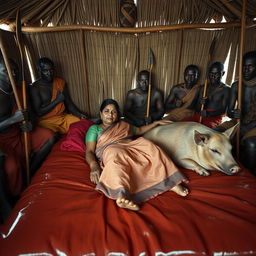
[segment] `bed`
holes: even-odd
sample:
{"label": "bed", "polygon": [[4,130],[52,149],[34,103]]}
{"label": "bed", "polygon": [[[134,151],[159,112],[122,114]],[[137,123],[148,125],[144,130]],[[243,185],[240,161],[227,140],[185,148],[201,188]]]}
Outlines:
{"label": "bed", "polygon": [[139,212],[135,212],[117,207],[114,201],[107,198],[95,190],[89,178],[89,168],[84,159],[84,153],[77,151],[64,151],[60,149],[65,137],[54,146],[54,147],[47,159],[38,171],[16,205],[7,221],[0,229],[0,256],[32,256],[36,255],[49,256],[55,255],[62,256],[143,256],[198,255],[226,256],[235,255],[256,255],[256,178],[244,167],[237,175],[229,176],[213,170],[209,177],[203,177],[190,170],[180,169],[190,180],[188,186],[191,192],[186,198],[181,197],[172,192],[163,193],[155,198],[143,203]]}

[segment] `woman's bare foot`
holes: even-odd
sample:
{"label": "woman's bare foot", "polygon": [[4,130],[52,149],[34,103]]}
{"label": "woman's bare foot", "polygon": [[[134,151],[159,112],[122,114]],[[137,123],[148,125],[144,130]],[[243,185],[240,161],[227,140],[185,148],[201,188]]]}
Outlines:
{"label": "woman's bare foot", "polygon": [[119,207],[124,208],[135,211],[138,211],[139,210],[139,206],[133,202],[124,198],[118,198],[116,201],[116,203]]}
{"label": "woman's bare foot", "polygon": [[180,185],[177,185],[169,190],[172,191],[181,196],[187,196],[189,192],[189,190],[185,187],[179,184]]}

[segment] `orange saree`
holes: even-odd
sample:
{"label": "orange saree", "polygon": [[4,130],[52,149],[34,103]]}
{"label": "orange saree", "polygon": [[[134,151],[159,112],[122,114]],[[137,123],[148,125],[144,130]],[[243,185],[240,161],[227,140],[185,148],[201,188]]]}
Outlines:
{"label": "orange saree", "polygon": [[101,174],[99,182],[96,187],[96,189],[102,192],[108,197],[114,199],[121,197],[134,201],[136,203],[140,203],[168,190],[177,185],[186,179],[180,172],[168,156],[157,146],[151,142],[141,137],[134,140],[131,139],[131,126],[127,123],[121,121],[101,133],[98,138],[96,150],[96,154],[101,163],[103,170]]}

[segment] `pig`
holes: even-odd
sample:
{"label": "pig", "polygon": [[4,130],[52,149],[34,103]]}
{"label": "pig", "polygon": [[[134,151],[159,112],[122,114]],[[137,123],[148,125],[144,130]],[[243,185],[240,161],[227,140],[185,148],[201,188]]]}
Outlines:
{"label": "pig", "polygon": [[169,124],[155,127],[144,134],[143,137],[153,142],[164,150],[178,166],[193,170],[199,174],[207,177],[210,173],[206,170],[218,170],[228,175],[232,175],[238,172],[240,168],[234,159],[231,152],[232,148],[230,140],[236,131],[237,125],[229,129],[222,133],[214,130],[199,123],[193,122],[177,122]]}

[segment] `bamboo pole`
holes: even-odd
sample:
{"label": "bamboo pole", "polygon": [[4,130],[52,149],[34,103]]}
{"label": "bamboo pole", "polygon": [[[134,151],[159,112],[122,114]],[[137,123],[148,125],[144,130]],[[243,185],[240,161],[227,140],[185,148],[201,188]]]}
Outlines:
{"label": "bamboo pole", "polygon": [[31,27],[23,26],[22,29],[23,32],[35,33],[42,32],[55,32],[79,30],[99,31],[103,32],[126,33],[142,33],[151,32],[166,31],[183,29],[204,28],[228,28],[239,27],[242,25],[239,23],[205,23],[201,24],[183,24],[164,26],[159,26],[140,28],[133,28],[111,27],[101,27],[85,25],[72,25],[68,26],[48,27]]}
{"label": "bamboo pole", "polygon": [[[238,88],[237,109],[241,110],[242,91],[242,78],[243,74],[242,73],[243,63],[243,59],[244,41],[245,32],[246,16],[246,0],[243,0],[243,4],[241,22],[241,27],[240,40],[239,59],[239,69]],[[239,157],[240,151],[240,119],[238,119],[237,139],[236,148],[237,157]]]}
{"label": "bamboo pole", "polygon": [[[18,9],[16,17],[16,39],[19,50],[21,62],[22,85],[23,110],[27,110],[27,99],[26,84],[25,80],[24,61],[24,47],[22,39],[21,24],[21,20],[20,13],[19,9]],[[24,140],[24,146],[26,162],[26,177],[27,185],[29,185],[30,177],[30,159],[29,140],[29,134],[28,130],[23,132]],[[28,122],[26,120],[22,122],[25,124]]]}

